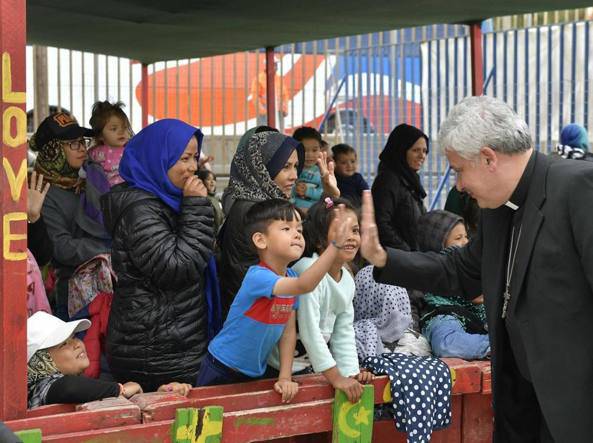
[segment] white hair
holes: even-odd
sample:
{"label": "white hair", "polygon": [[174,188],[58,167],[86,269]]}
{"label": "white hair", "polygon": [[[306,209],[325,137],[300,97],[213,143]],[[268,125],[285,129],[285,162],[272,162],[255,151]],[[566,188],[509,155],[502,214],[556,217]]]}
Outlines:
{"label": "white hair", "polygon": [[453,151],[463,158],[471,160],[478,156],[482,147],[489,147],[498,153],[509,154],[515,154],[529,150],[533,145],[528,126],[506,103],[498,99],[484,96],[465,98],[452,108],[439,130],[438,141],[442,151]]}

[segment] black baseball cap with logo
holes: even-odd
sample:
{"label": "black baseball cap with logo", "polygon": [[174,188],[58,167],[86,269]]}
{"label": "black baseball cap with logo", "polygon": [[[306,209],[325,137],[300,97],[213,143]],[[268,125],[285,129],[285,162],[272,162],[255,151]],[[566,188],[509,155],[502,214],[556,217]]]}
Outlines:
{"label": "black baseball cap with logo", "polygon": [[35,143],[40,148],[48,143],[51,139],[66,140],[74,140],[83,137],[90,137],[94,135],[94,131],[91,129],[79,126],[76,120],[69,114],[64,112],[60,112],[52,115],[43,120],[35,133]]}

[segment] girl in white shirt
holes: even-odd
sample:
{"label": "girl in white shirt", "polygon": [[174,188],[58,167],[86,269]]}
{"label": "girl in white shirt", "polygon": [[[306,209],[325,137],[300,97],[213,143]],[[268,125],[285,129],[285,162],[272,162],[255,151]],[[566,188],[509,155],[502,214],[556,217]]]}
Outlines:
{"label": "girl in white shirt", "polygon": [[[355,294],[355,284],[347,265],[356,255],[360,246],[360,229],[358,223],[353,223],[349,237],[343,244],[335,245],[341,250],[330,270],[313,291],[299,298],[300,305],[297,314],[298,339],[296,355],[293,364],[293,373],[302,373],[312,366],[314,372],[322,373],[334,388],[343,390],[352,402],[359,401],[363,388],[361,384],[372,380],[373,374],[359,368],[353,323],[354,313],[352,301]],[[333,235],[329,232],[334,210],[338,205],[343,205],[350,216],[359,219],[357,211],[348,200],[327,198],[317,203],[309,209],[303,227],[306,244],[305,256],[292,267],[299,275],[312,265],[327,246],[334,242]],[[269,362],[272,367],[276,367],[277,353],[273,352]]]}

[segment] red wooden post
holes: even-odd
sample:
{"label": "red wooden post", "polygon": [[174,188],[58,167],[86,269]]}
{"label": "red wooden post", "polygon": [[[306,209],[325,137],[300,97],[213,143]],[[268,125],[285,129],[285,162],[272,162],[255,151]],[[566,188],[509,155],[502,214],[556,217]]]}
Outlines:
{"label": "red wooden post", "polygon": [[2,91],[0,98],[0,112],[2,116],[1,137],[2,175],[0,183],[0,214],[2,218],[2,255],[0,259],[0,421],[25,417],[27,402],[26,369],[26,321],[27,317],[26,300],[26,234],[27,230],[26,197],[27,168],[26,153],[26,143],[27,139],[25,106],[26,100],[25,62],[26,26],[25,0],[0,0],[0,40]]}
{"label": "red wooden post", "polygon": [[471,58],[472,93],[473,96],[478,96],[483,95],[483,86],[484,82],[483,69],[482,34],[481,27],[481,22],[472,22],[470,25],[470,36]]}
{"label": "red wooden post", "polygon": [[142,128],[146,127],[148,124],[148,65],[142,62],[141,69],[141,96],[142,118]]}
{"label": "red wooden post", "polygon": [[275,127],[276,125],[276,110],[275,87],[275,79],[276,73],[275,64],[274,47],[266,47],[266,98],[267,112],[268,126]]}
{"label": "red wooden post", "polygon": [[463,400],[463,409],[462,438],[461,443],[488,443],[492,441],[493,423],[492,396],[481,393],[464,395]]}

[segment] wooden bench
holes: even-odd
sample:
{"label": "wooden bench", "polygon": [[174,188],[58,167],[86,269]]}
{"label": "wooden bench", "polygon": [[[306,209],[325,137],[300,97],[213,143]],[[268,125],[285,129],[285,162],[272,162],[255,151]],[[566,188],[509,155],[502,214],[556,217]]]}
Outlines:
{"label": "wooden bench", "polygon": [[[222,440],[207,440],[229,443],[276,440],[287,443],[332,442],[334,390],[320,374],[296,377],[300,384],[299,392],[290,404],[282,404],[279,395],[273,391],[273,380],[263,380],[247,383],[192,389],[187,398],[168,393],[151,393],[136,395],[131,400],[111,399],[79,405],[53,405],[29,410],[26,418],[5,423],[14,430],[41,429],[44,442],[153,442],[157,441],[172,442],[172,432],[177,411],[189,408],[203,408],[207,406],[218,406],[223,408]],[[448,429],[433,432],[433,442],[485,443],[491,441],[492,423],[489,362],[469,362],[458,359],[442,359],[450,367],[453,384],[452,410],[453,420]],[[392,419],[373,423],[373,442],[406,442],[406,434],[396,431]],[[374,382],[374,404],[382,404],[390,401],[388,377],[378,377]]]}

